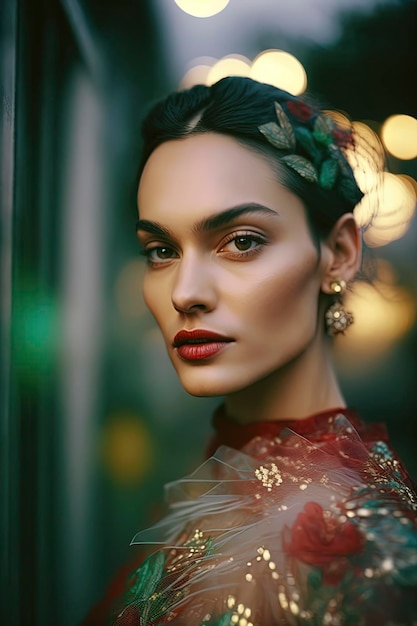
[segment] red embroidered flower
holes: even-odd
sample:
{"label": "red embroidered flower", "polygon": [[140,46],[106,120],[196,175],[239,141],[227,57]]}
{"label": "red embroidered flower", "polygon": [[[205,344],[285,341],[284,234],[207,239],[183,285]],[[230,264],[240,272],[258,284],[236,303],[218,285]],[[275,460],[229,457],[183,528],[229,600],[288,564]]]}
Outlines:
{"label": "red embroidered flower", "polygon": [[342,579],[349,564],[347,558],[348,556],[360,554],[364,546],[364,540],[362,535],[350,521],[341,521],[328,511],[324,511],[320,505],[314,502],[310,502],[305,505],[304,511],[297,516],[292,529],[286,528],[283,541],[284,545],[284,551],[288,554],[307,564],[322,568],[323,582],[329,585],[337,585]]}
{"label": "red embroidered flower", "polygon": [[344,148],[351,146],[354,147],[354,140],[352,131],[348,130],[339,129],[335,129],[332,131],[332,135],[335,142],[339,147]]}
{"label": "red embroidered flower", "polygon": [[294,101],[290,100],[286,103],[288,109],[292,115],[302,121],[308,121],[311,117],[313,113],[312,109],[308,105],[303,102],[299,101]]}

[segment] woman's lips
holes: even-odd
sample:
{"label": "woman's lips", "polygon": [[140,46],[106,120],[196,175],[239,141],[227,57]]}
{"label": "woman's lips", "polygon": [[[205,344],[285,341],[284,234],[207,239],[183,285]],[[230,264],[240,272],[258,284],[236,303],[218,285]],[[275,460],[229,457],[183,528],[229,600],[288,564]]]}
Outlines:
{"label": "woman's lips", "polygon": [[233,339],[211,331],[200,329],[190,331],[181,331],[174,336],[173,346],[181,358],[192,361],[197,360],[202,360],[210,358],[216,355],[225,348],[227,344],[233,342]]}

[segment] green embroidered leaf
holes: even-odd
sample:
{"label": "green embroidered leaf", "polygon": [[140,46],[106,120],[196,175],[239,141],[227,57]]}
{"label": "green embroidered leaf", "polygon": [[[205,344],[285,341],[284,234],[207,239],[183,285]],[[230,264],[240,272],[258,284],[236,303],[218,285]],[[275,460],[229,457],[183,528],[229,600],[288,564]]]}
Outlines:
{"label": "green embroidered leaf", "polygon": [[324,133],[317,131],[313,131],[313,136],[315,140],[325,146],[330,146],[333,140],[333,139],[331,134]]}
{"label": "green embroidered leaf", "polygon": [[292,143],[291,138],[288,137],[285,131],[280,128],[275,122],[269,122],[258,127],[260,131],[273,146],[279,149],[289,150],[292,149]]}
{"label": "green embroidered leaf", "polygon": [[331,118],[323,115],[319,115],[316,119],[314,125],[313,135],[316,140],[320,143],[326,146],[331,145],[334,141],[332,134],[333,124]]}
{"label": "green embroidered leaf", "polygon": [[289,155],[282,158],[282,159],[286,164],[288,166],[295,170],[296,172],[310,182],[318,182],[318,177],[317,172],[312,163],[304,157],[296,155]]}
{"label": "green embroidered leaf", "polygon": [[363,194],[358,187],[355,180],[352,175],[352,178],[342,178],[338,186],[339,191],[346,200],[354,205],[358,203],[362,198]]}
{"label": "green embroidered leaf", "polygon": [[277,102],[275,102],[275,109],[278,121],[280,126],[285,133],[290,143],[289,150],[295,150],[296,144],[294,130],[292,125],[289,119],[285,113],[281,105]]}
{"label": "green embroidered leaf", "polygon": [[205,556],[209,556],[212,553],[214,545],[214,541],[213,537],[209,536],[206,542],[206,547]]}
{"label": "green embroidered leaf", "polygon": [[341,150],[335,145],[329,146],[329,151],[331,155],[338,163],[342,173],[344,176],[351,177],[352,175],[352,171],[350,166],[345,156]]}
{"label": "green embroidered leaf", "polygon": [[166,558],[165,554],[160,550],[146,559],[143,563],[134,573],[134,581],[128,592],[129,601],[146,600],[154,593],[163,575]]}
{"label": "green embroidered leaf", "polygon": [[331,117],[327,115],[321,114],[316,117],[314,124],[314,131],[321,132],[325,134],[332,133],[335,127],[334,121]]}
{"label": "green embroidered leaf", "polygon": [[338,172],[338,163],[333,159],[328,159],[324,161],[321,167],[319,178],[319,184],[323,189],[329,190],[333,188],[336,181],[337,176]]}
{"label": "green embroidered leaf", "polygon": [[313,161],[317,160],[320,156],[321,149],[317,146],[314,140],[312,133],[307,128],[301,127],[296,128],[295,131],[296,138],[309,155],[312,157]]}

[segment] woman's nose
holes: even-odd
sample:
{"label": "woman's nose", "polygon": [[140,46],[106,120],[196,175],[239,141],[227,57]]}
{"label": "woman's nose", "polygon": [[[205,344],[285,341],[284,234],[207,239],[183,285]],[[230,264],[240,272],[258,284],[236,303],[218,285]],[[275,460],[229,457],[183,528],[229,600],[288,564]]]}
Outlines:
{"label": "woman's nose", "polygon": [[197,311],[210,311],[216,306],[217,296],[215,285],[215,278],[209,260],[200,258],[196,255],[184,256],[179,262],[171,297],[174,308],[179,312],[184,313],[193,313]]}

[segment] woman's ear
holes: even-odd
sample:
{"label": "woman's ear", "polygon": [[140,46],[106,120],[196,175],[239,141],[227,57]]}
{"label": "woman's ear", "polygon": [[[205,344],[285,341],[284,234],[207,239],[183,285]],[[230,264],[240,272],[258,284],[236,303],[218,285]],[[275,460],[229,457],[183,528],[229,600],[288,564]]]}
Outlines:
{"label": "woman's ear", "polygon": [[327,239],[322,243],[322,247],[326,249],[326,254],[322,256],[325,260],[325,264],[321,288],[323,293],[329,294],[333,293],[330,285],[334,280],[344,280],[347,284],[354,278],[359,268],[361,259],[361,240],[359,230],[352,213],[346,213],[337,221]]}

